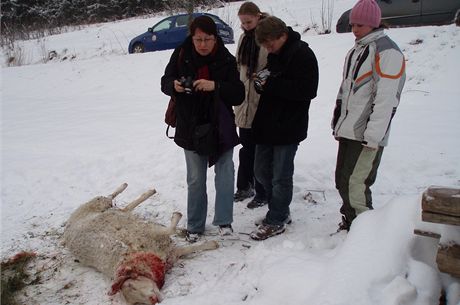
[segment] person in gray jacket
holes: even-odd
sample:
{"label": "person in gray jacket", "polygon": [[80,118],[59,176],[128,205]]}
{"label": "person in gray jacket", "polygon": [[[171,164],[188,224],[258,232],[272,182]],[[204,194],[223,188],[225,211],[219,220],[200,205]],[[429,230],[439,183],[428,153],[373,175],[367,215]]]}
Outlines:
{"label": "person in gray jacket", "polygon": [[267,198],[262,184],[255,179],[254,174],[255,143],[252,134],[252,124],[259,102],[260,95],[256,91],[254,87],[255,74],[264,68],[267,62],[267,58],[268,52],[264,47],[257,44],[255,38],[255,30],[260,20],[266,17],[267,13],[262,13],[257,5],[252,2],[247,1],[241,5],[238,12],[238,16],[241,22],[241,26],[244,31],[241,35],[238,44],[236,56],[240,78],[245,86],[245,99],[242,104],[234,107],[236,125],[239,129],[239,137],[242,146],[239,151],[239,162],[236,185],[237,190],[234,196],[234,201],[242,201],[248,198],[254,197],[247,205],[247,207],[253,209],[267,204]]}
{"label": "person in gray jacket", "polygon": [[377,172],[385,145],[387,145],[391,122],[395,114],[405,81],[405,61],[404,56],[396,44],[385,34],[383,29],[380,25],[381,17],[380,8],[374,0],[359,0],[350,13],[350,23],[356,39],[354,47],[346,55],[343,74],[343,78],[337,98],[332,123],[333,134],[339,143],[335,176],[335,183],[343,202],[340,211],[342,215],[342,221],[339,225],[339,230],[349,230],[353,221],[358,214],[373,208],[370,188],[376,180]]}

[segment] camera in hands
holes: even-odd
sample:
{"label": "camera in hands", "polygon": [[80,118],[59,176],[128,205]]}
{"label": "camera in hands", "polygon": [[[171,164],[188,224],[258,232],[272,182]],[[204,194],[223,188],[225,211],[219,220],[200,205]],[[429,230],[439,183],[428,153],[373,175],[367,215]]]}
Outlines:
{"label": "camera in hands", "polygon": [[186,76],[188,77],[181,77],[180,80],[179,79],[181,85],[184,89],[186,94],[192,94],[194,89],[193,87],[194,79],[190,76]]}
{"label": "camera in hands", "polygon": [[257,73],[255,78],[254,81],[254,86],[257,92],[261,92],[263,91],[263,87],[266,81],[270,75],[271,74],[269,70],[267,69],[263,69]]}

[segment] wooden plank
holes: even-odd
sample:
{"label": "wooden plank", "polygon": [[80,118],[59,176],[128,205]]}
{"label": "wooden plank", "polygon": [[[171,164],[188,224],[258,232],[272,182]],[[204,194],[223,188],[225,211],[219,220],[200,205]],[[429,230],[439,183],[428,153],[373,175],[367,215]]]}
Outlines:
{"label": "wooden plank", "polygon": [[453,276],[460,278],[460,245],[455,244],[450,246],[440,246],[438,249],[436,260],[438,268],[441,272],[447,273]]}
{"label": "wooden plank", "polygon": [[454,216],[460,217],[460,189],[456,188],[451,188],[430,186],[423,194],[422,199],[422,210],[425,211]]}
{"label": "wooden plank", "polygon": [[422,220],[428,222],[439,223],[443,224],[456,225],[460,226],[460,217],[451,216],[429,212],[422,211]]}
{"label": "wooden plank", "polygon": [[441,235],[440,234],[428,231],[424,231],[419,229],[414,229],[414,234],[421,236],[429,237],[431,238],[440,239],[441,237]]}

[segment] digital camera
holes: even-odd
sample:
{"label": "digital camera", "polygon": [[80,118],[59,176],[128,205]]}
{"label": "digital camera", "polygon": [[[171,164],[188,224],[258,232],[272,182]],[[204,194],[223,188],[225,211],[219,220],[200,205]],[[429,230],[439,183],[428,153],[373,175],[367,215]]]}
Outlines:
{"label": "digital camera", "polygon": [[263,86],[270,75],[271,74],[269,70],[267,69],[263,69],[257,73],[255,78],[254,80],[254,84],[256,91],[260,92],[263,91]]}
{"label": "digital camera", "polygon": [[194,80],[191,76],[186,76],[188,77],[181,77],[180,79],[180,83],[183,88],[184,86],[185,93],[190,94],[192,94],[193,90],[193,86]]}

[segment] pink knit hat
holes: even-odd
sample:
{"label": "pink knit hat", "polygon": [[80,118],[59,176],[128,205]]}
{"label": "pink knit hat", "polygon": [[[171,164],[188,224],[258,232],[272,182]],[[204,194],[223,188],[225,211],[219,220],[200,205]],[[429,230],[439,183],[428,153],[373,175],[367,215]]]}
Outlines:
{"label": "pink knit hat", "polygon": [[350,24],[355,24],[366,25],[377,29],[380,25],[381,17],[381,11],[377,3],[373,0],[359,0],[353,8],[350,14],[349,20]]}

